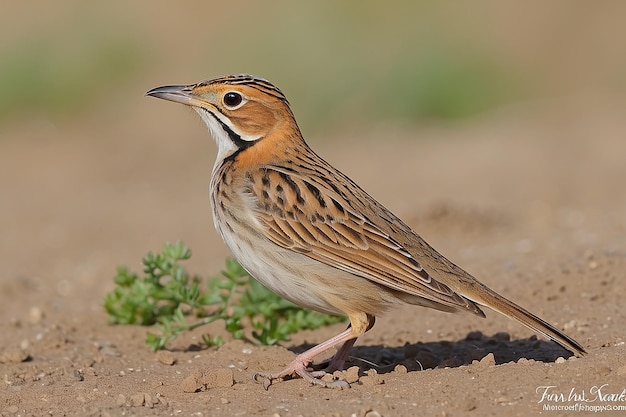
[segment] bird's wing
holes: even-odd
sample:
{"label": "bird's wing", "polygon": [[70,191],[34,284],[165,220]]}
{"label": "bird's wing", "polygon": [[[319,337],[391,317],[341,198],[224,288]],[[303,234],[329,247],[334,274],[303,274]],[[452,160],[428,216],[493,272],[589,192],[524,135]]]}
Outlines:
{"label": "bird's wing", "polygon": [[[325,176],[306,175],[287,167],[265,165],[262,169],[262,181],[251,183],[249,190],[257,201],[257,213],[259,221],[267,228],[268,237],[277,245],[303,254],[320,262],[372,281],[406,295],[419,297],[444,306],[451,310],[465,310],[484,316],[476,304],[434,279],[410,253],[396,240],[351,206],[345,192]],[[357,187],[351,181],[350,186]]]}

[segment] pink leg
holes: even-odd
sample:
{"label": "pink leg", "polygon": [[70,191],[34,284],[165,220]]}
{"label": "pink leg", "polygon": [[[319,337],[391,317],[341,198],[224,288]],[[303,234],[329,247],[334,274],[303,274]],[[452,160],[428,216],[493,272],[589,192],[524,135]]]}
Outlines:
{"label": "pink leg", "polygon": [[285,369],[279,372],[271,373],[258,373],[254,375],[254,380],[258,382],[262,381],[264,389],[268,389],[275,381],[280,382],[286,377],[297,374],[311,384],[325,387],[336,388],[350,387],[345,381],[328,382],[318,379],[327,373],[323,371],[310,372],[308,368],[314,357],[322,353],[336,345],[344,342],[344,344],[330,362],[327,370],[332,371],[342,368],[345,361],[347,359],[349,350],[355,342],[357,338],[371,328],[374,323],[374,316],[363,313],[359,313],[350,316],[351,325],[343,332],[298,355]]}
{"label": "pink leg", "polygon": [[321,362],[312,363],[310,367],[316,371],[321,370],[325,371],[327,373],[331,373],[337,370],[340,371],[344,369],[344,365],[349,356],[349,352],[352,347],[355,343],[357,339],[351,339],[343,343],[337,352],[332,357]]}
{"label": "pink leg", "polygon": [[[318,363],[312,364],[313,369],[318,370],[323,370],[327,373],[332,373],[337,370],[341,371],[345,369],[344,368],[345,363],[349,356],[349,352],[352,347],[355,343],[357,339],[356,338],[348,340],[344,343],[333,357],[328,360]],[[375,316],[368,316],[368,326],[365,331],[366,332],[370,330],[373,326],[375,322]]]}

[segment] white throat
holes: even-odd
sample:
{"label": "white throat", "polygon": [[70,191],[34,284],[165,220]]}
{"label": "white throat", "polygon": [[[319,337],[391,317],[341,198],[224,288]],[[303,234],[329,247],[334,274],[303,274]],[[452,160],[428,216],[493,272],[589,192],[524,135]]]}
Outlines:
{"label": "white throat", "polygon": [[216,165],[232,154],[237,151],[238,147],[230,138],[227,133],[220,124],[210,112],[201,108],[194,107],[194,109],[200,116],[207,126],[210,133],[216,143],[218,148],[218,152],[216,160]]}

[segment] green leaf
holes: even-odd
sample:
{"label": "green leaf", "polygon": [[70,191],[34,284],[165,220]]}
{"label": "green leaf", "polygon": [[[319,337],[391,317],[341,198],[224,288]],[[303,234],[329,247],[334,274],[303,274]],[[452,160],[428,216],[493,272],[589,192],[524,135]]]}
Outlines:
{"label": "green leaf", "polygon": [[[201,284],[203,279],[196,275],[191,275],[181,263],[191,257],[191,252],[182,242],[166,243],[160,253],[148,252],[143,259],[143,276],[130,272],[126,266],[119,266],[114,281],[117,287],[104,298],[104,307],[112,324],[129,324],[156,325],[159,334],[148,332],[146,342],[153,350],[162,349],[172,339],[182,334],[217,320],[222,320],[226,331],[235,339],[249,340],[246,335],[251,335],[256,342],[267,345],[289,340],[289,335],[302,329],[313,329],[345,319],[302,309],[270,291],[255,280],[234,259],[227,259],[222,275],[208,278],[204,289]],[[206,346],[221,346],[224,342],[221,336],[202,335],[202,339]]]}

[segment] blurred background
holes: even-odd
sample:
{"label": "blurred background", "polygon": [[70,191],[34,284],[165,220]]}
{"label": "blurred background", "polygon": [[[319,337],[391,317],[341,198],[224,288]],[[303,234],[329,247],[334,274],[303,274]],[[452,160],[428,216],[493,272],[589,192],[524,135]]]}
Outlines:
{"label": "blurred background", "polygon": [[[552,221],[578,228],[594,216],[609,218],[607,229],[623,232],[624,174],[626,81],[626,3],[567,1],[539,2],[331,1],[299,2],[132,1],[92,2],[60,0],[53,2],[1,2],[0,7],[0,211],[0,280],[28,279],[35,288],[49,282],[60,297],[94,291],[96,306],[118,263],[137,265],[147,249],[159,249],[164,241],[182,239],[203,257],[196,261],[204,272],[218,271],[227,252],[213,231],[206,190],[216,150],[199,119],[182,107],[143,97],[146,91],[159,85],[191,83],[230,73],[252,73],[276,83],[288,97],[308,142],[397,212],[415,222],[435,204],[468,205],[480,211],[517,209],[537,215],[537,230]],[[444,235],[438,242],[459,254],[467,253],[469,243]],[[576,238],[586,244],[600,244],[599,234],[588,231]],[[522,233],[514,239],[527,252],[531,239]],[[607,202],[603,207],[587,208],[591,201]]]}
{"label": "blurred background", "polygon": [[420,1],[362,2],[239,2],[234,6],[212,1],[160,2],[139,1],[95,4],[66,0],[53,4],[3,3],[0,48],[0,121],[4,130],[19,124],[48,123],[58,126],[72,125],[88,116],[109,124],[107,117],[132,118],[128,111],[137,107],[142,93],[154,84],[178,82],[189,83],[229,73],[248,72],[273,80],[288,94],[306,131],[373,121],[412,124],[428,121],[446,122],[474,116],[518,101],[586,93],[620,95],[625,91],[626,56],[620,41],[624,36],[623,20],[626,7],[619,2],[590,3],[559,1],[548,4],[521,4],[517,2],[474,2],[470,4]]}

